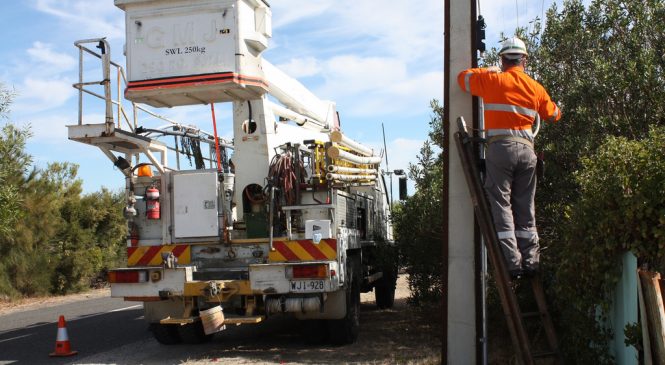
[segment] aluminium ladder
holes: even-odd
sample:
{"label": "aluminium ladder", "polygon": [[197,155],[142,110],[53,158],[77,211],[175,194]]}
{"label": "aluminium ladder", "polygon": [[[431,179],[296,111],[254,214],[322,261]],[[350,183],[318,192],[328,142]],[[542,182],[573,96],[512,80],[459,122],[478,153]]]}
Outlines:
{"label": "aluminium ladder", "polygon": [[[455,133],[455,140],[474,207],[480,230],[483,235],[494,272],[498,291],[502,306],[518,361],[524,365],[534,365],[536,360],[542,358],[552,358],[555,364],[563,364],[559,350],[557,338],[551,318],[548,311],[541,279],[538,274],[530,279],[533,292],[538,308],[538,312],[522,313],[519,307],[516,294],[511,287],[512,283],[499,244],[493,223],[489,204],[483,188],[472,142],[479,140],[473,138],[469,133],[463,118],[459,117],[457,121],[459,131]],[[539,317],[550,349],[546,352],[534,353],[525,328],[524,319],[534,317]]]}

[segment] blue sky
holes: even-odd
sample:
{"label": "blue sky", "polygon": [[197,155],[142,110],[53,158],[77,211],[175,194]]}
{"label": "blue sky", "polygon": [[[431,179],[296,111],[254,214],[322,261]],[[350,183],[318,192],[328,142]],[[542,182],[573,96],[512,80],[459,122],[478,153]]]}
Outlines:
{"label": "blue sky", "polygon": [[[272,0],[273,36],[269,50],[264,53],[265,58],[299,80],[322,99],[335,101],[342,120],[342,130],[350,137],[378,149],[382,146],[381,123],[384,123],[391,169],[405,168],[414,160],[428,133],[429,100],[443,98],[443,0],[420,0],[416,2],[401,0]],[[3,45],[0,49],[0,82],[17,92],[9,120],[18,124],[30,124],[34,135],[29,142],[28,151],[40,168],[53,161],[70,161],[80,165],[79,176],[84,182],[84,191],[91,192],[103,186],[115,189],[125,186],[122,175],[112,167],[110,162],[98,149],[68,140],[65,126],[77,122],[77,91],[71,86],[78,78],[78,52],[72,43],[81,39],[107,37],[111,44],[113,60],[124,65],[124,13],[113,5],[113,0],[5,0],[0,3],[0,20],[3,25]],[[524,26],[550,6],[553,0],[480,0],[480,9],[487,21],[488,46],[497,46],[499,32],[511,34],[517,24]],[[160,114],[212,131],[209,107],[199,106],[156,110]],[[231,137],[231,112],[228,105],[216,105],[220,136]],[[103,109],[86,108],[85,123],[103,123]]]}

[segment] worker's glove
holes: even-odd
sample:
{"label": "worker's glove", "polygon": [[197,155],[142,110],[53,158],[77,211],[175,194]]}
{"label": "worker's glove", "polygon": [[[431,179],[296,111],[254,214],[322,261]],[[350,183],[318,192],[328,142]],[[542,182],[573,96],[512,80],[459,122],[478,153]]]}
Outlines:
{"label": "worker's glove", "polygon": [[500,73],[501,71],[500,67],[496,66],[491,66],[486,68],[486,70],[490,73]]}

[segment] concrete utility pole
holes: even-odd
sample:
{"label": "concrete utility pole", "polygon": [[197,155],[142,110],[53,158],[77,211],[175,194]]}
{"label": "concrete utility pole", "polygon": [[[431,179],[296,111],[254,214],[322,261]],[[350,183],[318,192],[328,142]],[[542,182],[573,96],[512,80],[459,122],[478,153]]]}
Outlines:
{"label": "concrete utility pole", "polygon": [[457,86],[457,75],[461,70],[477,65],[477,60],[474,33],[476,18],[476,0],[444,0],[445,22],[444,61],[444,131],[445,135],[444,186],[444,237],[443,248],[444,270],[442,277],[444,285],[443,335],[442,364],[476,364],[482,361],[479,330],[481,318],[477,309],[480,303],[478,274],[479,270],[478,248],[473,207],[459,157],[452,137],[457,130],[456,118],[463,116],[471,128],[477,128],[477,115],[473,100]]}

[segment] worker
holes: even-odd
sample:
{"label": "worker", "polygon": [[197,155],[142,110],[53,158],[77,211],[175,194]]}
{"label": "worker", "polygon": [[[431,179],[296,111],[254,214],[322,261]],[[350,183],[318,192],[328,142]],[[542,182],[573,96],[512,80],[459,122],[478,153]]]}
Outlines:
{"label": "worker", "polygon": [[539,240],[536,227],[535,212],[536,171],[537,159],[534,149],[534,138],[532,126],[536,117],[551,122],[558,121],[561,117],[560,110],[550,97],[542,85],[527,75],[524,70],[528,56],[525,43],[517,37],[505,39],[499,53],[501,60],[501,67],[473,68],[462,71],[458,76],[458,82],[462,90],[483,98],[487,141],[485,189],[488,195],[495,227],[502,251],[506,259],[509,272],[513,279],[523,276],[533,276],[539,271]]}

